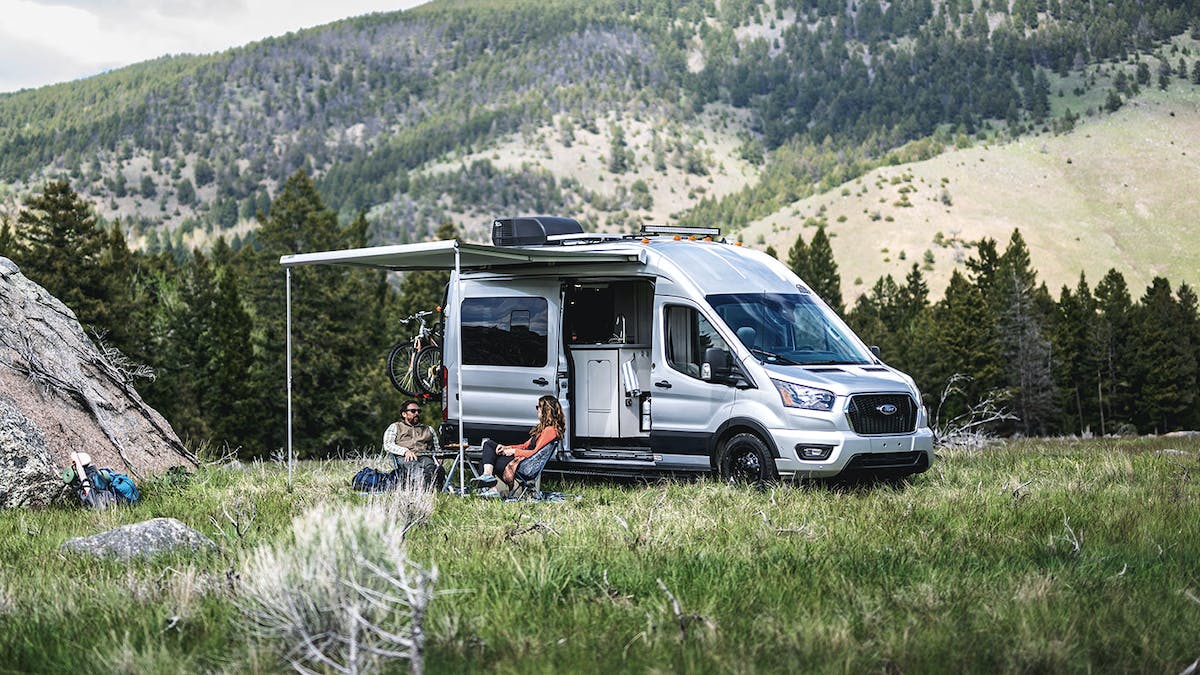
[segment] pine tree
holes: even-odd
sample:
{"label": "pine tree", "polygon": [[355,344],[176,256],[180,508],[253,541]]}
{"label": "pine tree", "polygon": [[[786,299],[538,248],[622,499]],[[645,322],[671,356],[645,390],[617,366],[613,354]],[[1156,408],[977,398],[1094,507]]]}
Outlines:
{"label": "pine tree", "polygon": [[[1179,327],[1182,334],[1190,340],[1193,360],[1198,364],[1194,377],[1194,381],[1186,384],[1187,389],[1193,392],[1200,391],[1200,298],[1190,285],[1183,283],[1176,290],[1180,312]],[[1181,424],[1182,427],[1193,429],[1200,425],[1200,396],[1194,396],[1190,410],[1186,411]]]}
{"label": "pine tree", "polygon": [[1092,368],[1097,374],[1097,389],[1095,393],[1100,417],[1100,429],[1102,434],[1113,433],[1119,430],[1121,425],[1132,424],[1131,364],[1133,360],[1130,337],[1133,307],[1126,283],[1122,275],[1114,269],[1110,270],[1095,288],[1097,315],[1091,337]]}
{"label": "pine tree", "polygon": [[6,217],[0,224],[0,257],[11,257],[16,246],[16,238]]}
{"label": "pine tree", "polygon": [[[213,261],[217,264],[214,293],[210,296],[212,306],[206,310],[211,313],[206,328],[204,377],[207,386],[200,392],[200,399],[210,432],[209,438],[218,446],[226,444],[236,448],[254,437],[252,406],[252,391],[246,376],[253,366],[253,355],[251,338],[252,323],[241,298],[233,265],[223,265],[219,262],[228,250],[222,237],[214,249]],[[241,455],[249,457],[250,453],[243,451]]]}
{"label": "pine tree", "polygon": [[1039,435],[1049,431],[1058,416],[1057,395],[1054,379],[1052,346],[1046,336],[1046,318],[1041,311],[1037,297],[1036,274],[1033,270],[1027,248],[1018,230],[1014,230],[1004,254],[1000,257],[990,294],[990,304],[997,313],[997,335],[1005,365],[1006,381],[1014,396],[1014,409],[1019,418],[1018,426],[1025,435]]}
{"label": "pine tree", "polygon": [[1184,320],[1184,312],[1171,292],[1169,283],[1165,278],[1155,277],[1134,312],[1134,390],[1138,392],[1136,420],[1140,428],[1161,433],[1178,428],[1191,411],[1196,397],[1195,387],[1197,371],[1196,352],[1189,333],[1194,329]]}
{"label": "pine tree", "polygon": [[[387,292],[382,273],[337,267],[300,267],[292,270],[293,405],[295,450],[300,457],[322,456],[371,443],[380,433],[388,387],[383,364],[387,348],[384,336]],[[286,419],[284,293],[284,271],[278,265],[280,255],[360,246],[365,242],[366,222],[362,216],[348,227],[338,227],[335,214],[325,207],[310,178],[299,170],[285,181],[256,237],[261,248],[254,255],[252,308],[256,322],[253,379],[259,437],[249,452],[256,454],[272,453],[284,445]]]}
{"label": "pine tree", "polygon": [[804,240],[802,232],[799,232],[793,245],[789,250],[787,263],[789,268],[802,280],[811,285],[811,281],[807,278],[811,272],[809,247]]}
{"label": "pine tree", "polygon": [[611,173],[618,174],[625,173],[630,167],[630,153],[627,147],[624,130],[618,123],[611,126],[611,132],[610,151],[608,163],[608,169]]}
{"label": "pine tree", "polygon": [[975,285],[987,296],[990,292],[999,262],[999,255],[996,240],[986,237],[979,241],[976,248],[976,255],[966,260],[965,265],[970,272]]}
{"label": "pine tree", "polygon": [[1099,424],[1095,398],[1092,393],[1096,391],[1096,374],[1092,367],[1090,349],[1096,314],[1095,300],[1082,273],[1073,293],[1067,285],[1062,287],[1053,322],[1052,339],[1061,365],[1058,371],[1057,384],[1062,396],[1060,407],[1063,411],[1063,429],[1077,433],[1082,433],[1094,427],[1098,432]]}
{"label": "pine tree", "polygon": [[821,224],[813,237],[808,253],[809,276],[803,278],[810,288],[839,314],[845,314],[845,309],[840,286],[840,275],[825,228]]}
{"label": "pine tree", "polygon": [[947,400],[946,408],[940,412],[943,421],[962,413],[990,393],[1002,388],[1002,358],[995,325],[996,317],[988,308],[978,287],[954,270],[943,299],[931,308],[929,321],[918,323],[915,340],[928,346],[927,378],[921,383],[928,397],[936,403],[950,379],[959,374],[969,376],[969,380],[960,384],[964,394],[964,399]]}
{"label": "pine tree", "polygon": [[99,228],[96,217],[90,206],[77,195],[66,181],[51,181],[46,184],[42,193],[28,197],[17,221],[21,227],[20,240],[12,252],[25,275],[39,284],[73,310],[83,327],[103,331],[110,326],[104,305],[107,299],[108,283],[100,261],[106,244],[103,230]]}
{"label": "pine tree", "polygon": [[892,328],[895,324],[896,306],[898,302],[899,288],[890,274],[878,279],[870,291],[859,296],[854,306],[847,316],[846,321],[865,343],[878,346],[885,361],[899,367],[897,360],[903,360],[905,351],[898,347],[894,338]]}

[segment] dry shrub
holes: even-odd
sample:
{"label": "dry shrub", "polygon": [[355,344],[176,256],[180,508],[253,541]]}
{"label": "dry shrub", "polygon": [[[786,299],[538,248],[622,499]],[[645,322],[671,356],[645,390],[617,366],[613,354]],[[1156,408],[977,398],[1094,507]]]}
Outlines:
{"label": "dry shrub", "polygon": [[292,540],[276,546],[264,546],[252,552],[243,563],[237,602],[250,632],[270,644],[299,672],[363,673],[379,670],[390,659],[407,659],[414,674],[423,671],[423,622],[437,576],[436,568],[423,568],[409,560],[404,545],[405,532],[432,514],[434,493],[409,487],[371,497],[360,503],[319,503],[292,521]]}

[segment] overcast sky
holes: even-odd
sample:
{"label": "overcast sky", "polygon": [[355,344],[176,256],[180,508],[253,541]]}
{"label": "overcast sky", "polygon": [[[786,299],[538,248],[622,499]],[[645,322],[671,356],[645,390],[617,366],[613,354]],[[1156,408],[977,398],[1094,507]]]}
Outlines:
{"label": "overcast sky", "polygon": [[167,54],[210,53],[295,30],[372,12],[404,9],[423,4],[421,0],[0,0],[0,93],[81,78]]}

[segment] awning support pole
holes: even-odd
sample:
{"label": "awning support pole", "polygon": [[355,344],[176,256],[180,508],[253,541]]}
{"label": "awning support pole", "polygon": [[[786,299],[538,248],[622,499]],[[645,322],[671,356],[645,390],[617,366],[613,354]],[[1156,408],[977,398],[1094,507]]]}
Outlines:
{"label": "awning support pole", "polygon": [[[451,321],[459,321],[458,339],[455,340],[456,386],[456,393],[459,403],[459,454],[458,459],[460,491],[460,496],[465,496],[465,478],[464,473],[466,468],[465,429],[464,397],[462,393],[462,334],[461,309],[463,300],[461,289],[461,257],[457,239],[454,248],[455,260],[454,275],[456,287],[455,292],[456,301]],[[447,333],[450,326],[446,326]]]}
{"label": "awning support pole", "polygon": [[294,468],[293,453],[292,399],[292,372],[291,349],[292,345],[291,338],[291,310],[290,305],[292,268],[286,267],[286,289],[285,293],[286,313],[286,374],[287,396],[287,430],[286,437],[288,456],[288,486],[289,492],[293,491],[293,472]]}

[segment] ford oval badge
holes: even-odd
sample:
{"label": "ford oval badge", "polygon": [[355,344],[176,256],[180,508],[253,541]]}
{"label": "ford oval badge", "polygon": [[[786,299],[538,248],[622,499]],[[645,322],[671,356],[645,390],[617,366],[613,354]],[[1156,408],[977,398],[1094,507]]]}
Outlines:
{"label": "ford oval badge", "polygon": [[898,409],[896,405],[890,404],[883,404],[876,407],[876,410],[881,414],[886,416],[890,416],[896,413]]}

